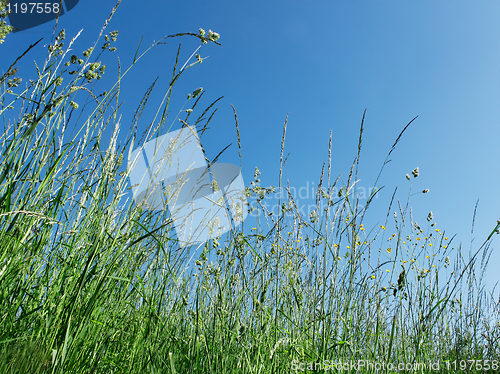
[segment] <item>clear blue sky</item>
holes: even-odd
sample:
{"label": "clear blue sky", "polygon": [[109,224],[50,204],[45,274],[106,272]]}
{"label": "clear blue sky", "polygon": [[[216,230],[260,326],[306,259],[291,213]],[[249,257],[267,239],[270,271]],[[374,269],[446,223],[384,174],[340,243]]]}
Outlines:
{"label": "clear blue sky", "polygon": [[[421,174],[414,182],[414,193],[428,187],[431,193],[412,196],[413,218],[422,224],[431,210],[438,226],[450,236],[455,234],[467,254],[471,237],[471,224],[475,203],[479,198],[473,248],[477,248],[489,234],[500,217],[500,154],[498,143],[500,136],[500,1],[381,1],[266,1],[216,0],[136,1],[124,0],[107,30],[119,30],[117,54],[104,57],[108,67],[102,87],[116,79],[118,55],[123,66],[129,66],[142,35],[144,47],[166,35],[182,32],[197,32],[200,27],[218,32],[222,46],[210,44],[202,47],[201,56],[210,58],[186,72],[174,90],[171,112],[175,114],[184,104],[187,93],[200,86],[205,89],[204,106],[224,95],[210,130],[203,135],[202,142],[211,158],[229,143],[234,144],[220,160],[239,164],[231,103],[237,108],[242,139],[244,180],[250,183],[255,166],[259,166],[263,186],[277,185],[283,119],[289,114],[285,153],[290,153],[284,176],[296,189],[318,182],[322,163],[327,161],[329,132],[333,132],[333,177],[342,174],[346,180],[356,152],[359,127],[363,112],[367,108],[359,187],[371,188],[387,153],[401,130],[414,116],[419,116],[403,137],[378,183],[385,186],[371,213],[374,225],[384,221],[392,191],[398,186],[403,203],[409,186],[404,176],[418,165]],[[166,87],[170,78],[178,42],[183,41],[182,63],[200,43],[193,38],[171,39],[170,44],[158,47],[145,57],[122,83],[122,130],[128,129],[135,109],[149,85],[159,75],[159,87]],[[60,19],[60,26],[66,28],[67,41],[80,30],[85,29],[74,47],[77,54],[92,45],[115,1],[85,0]],[[0,49],[0,71],[4,71],[29,44],[41,37],[50,40],[52,25],[46,24],[7,37]],[[46,50],[41,47],[30,53],[20,66],[19,76],[34,76],[33,60],[42,61]],[[487,278],[489,289],[499,279],[495,269],[500,263],[500,251],[497,247],[491,258]],[[165,89],[155,90],[152,100],[143,117],[144,121],[152,118]],[[498,247],[500,236],[496,236],[493,245]]]}

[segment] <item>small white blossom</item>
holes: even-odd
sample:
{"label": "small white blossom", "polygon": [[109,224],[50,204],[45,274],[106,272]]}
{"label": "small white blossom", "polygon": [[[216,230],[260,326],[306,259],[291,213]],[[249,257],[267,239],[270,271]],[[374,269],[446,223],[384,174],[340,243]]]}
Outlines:
{"label": "small white blossom", "polygon": [[207,38],[213,41],[219,40],[220,36],[218,33],[214,32],[211,30],[209,30]]}

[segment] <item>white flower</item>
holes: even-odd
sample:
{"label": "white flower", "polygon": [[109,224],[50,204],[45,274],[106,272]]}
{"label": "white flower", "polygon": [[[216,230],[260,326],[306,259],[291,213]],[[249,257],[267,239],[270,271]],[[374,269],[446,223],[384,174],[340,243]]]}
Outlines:
{"label": "white flower", "polygon": [[209,30],[207,38],[213,41],[219,40],[220,36],[218,33],[214,32],[211,30]]}

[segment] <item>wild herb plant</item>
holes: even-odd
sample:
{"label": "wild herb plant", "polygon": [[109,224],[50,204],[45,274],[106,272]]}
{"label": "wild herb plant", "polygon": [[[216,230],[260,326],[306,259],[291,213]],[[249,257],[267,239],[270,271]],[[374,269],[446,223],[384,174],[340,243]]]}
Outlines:
{"label": "wild herb plant", "polygon": [[0,43],[1,45],[4,41],[5,37],[12,31],[12,26],[6,24],[5,18],[10,14],[6,11],[6,7],[8,2],[7,0],[0,0]]}
{"label": "wild herb plant", "polygon": [[[466,258],[460,246],[435,223],[432,212],[426,217],[414,219],[410,205],[411,190],[402,203],[395,193],[380,225],[369,226],[368,210],[381,187],[372,192],[363,208],[356,190],[364,124],[362,119],[357,153],[345,184],[331,174],[331,139],[327,166],[321,169],[315,209],[308,217],[302,215],[290,189],[284,182],[286,120],[282,138],[278,188],[288,192],[280,198],[278,215],[268,211],[262,201],[276,189],[261,186],[258,167],[246,191],[249,199],[256,198],[260,218],[255,228],[237,227],[223,237],[212,238],[194,253],[194,248],[179,250],[168,214],[145,211],[127,198],[129,169],[122,162],[135,147],[165,131],[172,88],[184,70],[204,60],[194,52],[195,61],[178,68],[180,47],[177,52],[172,79],[156,116],[138,142],[137,124],[157,83],[153,83],[139,105],[125,144],[120,144],[120,81],[148,50],[163,43],[158,41],[139,56],[139,49],[129,69],[120,74],[114,87],[97,94],[94,83],[106,72],[100,53],[113,51],[118,32],[105,33],[109,18],[96,43],[80,55],[68,55],[75,38],[64,48],[66,37],[63,29],[49,45],[46,62],[37,68],[38,78],[23,84],[12,65],[3,77],[0,95],[4,132],[0,140],[0,369],[4,373],[240,373],[282,373],[325,370],[324,363],[359,361],[418,364],[440,361],[443,368],[463,360],[490,360],[488,372],[495,372],[499,363],[500,342],[499,305],[485,290],[482,279],[491,251],[491,236]],[[190,119],[205,92],[199,88],[188,96],[190,107],[181,122],[205,131],[215,112],[215,101],[194,120]],[[194,36],[204,43],[217,41],[220,35],[200,29],[198,33],[179,34],[166,37]],[[409,184],[421,173],[417,167],[407,177]],[[112,126],[112,138],[105,141],[105,128]],[[13,123],[10,117],[15,107],[21,113]],[[240,146],[238,118],[234,109],[238,142]],[[421,366],[416,372],[432,372]],[[395,148],[407,125],[388,154]],[[104,40],[95,58],[102,35]],[[68,136],[68,128],[77,129]]]}

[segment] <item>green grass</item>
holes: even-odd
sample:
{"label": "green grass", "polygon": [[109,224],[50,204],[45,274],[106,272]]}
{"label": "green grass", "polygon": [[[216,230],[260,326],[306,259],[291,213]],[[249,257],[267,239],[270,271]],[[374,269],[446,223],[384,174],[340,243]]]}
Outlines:
{"label": "green grass", "polygon": [[[125,144],[116,143],[120,130],[120,80],[147,51],[141,54],[106,93],[96,94],[94,83],[105,71],[95,54],[99,42],[79,59],[65,54],[63,31],[52,42],[45,64],[38,68],[38,79],[21,88],[21,80],[15,77],[15,64],[1,79],[0,95],[4,132],[0,139],[0,373],[285,373],[335,360],[340,364],[364,359],[372,364],[402,363],[410,365],[441,361],[442,372],[459,370],[466,359],[490,366],[490,371],[470,369],[471,361],[466,362],[468,372],[497,372],[491,360],[500,360],[499,306],[486,290],[481,280],[491,251],[491,237],[466,257],[429,215],[426,225],[418,225],[411,213],[410,192],[403,203],[394,196],[386,215],[377,219],[384,224],[369,227],[367,213],[376,191],[362,210],[356,193],[364,120],[361,124],[358,152],[344,186],[330,174],[331,157],[322,170],[315,214],[303,218],[291,193],[280,200],[281,211],[273,216],[260,204],[261,224],[253,230],[233,231],[224,238],[209,240],[195,255],[195,266],[186,266],[192,253],[176,245],[168,216],[142,211],[124,197],[129,191],[127,171],[123,162],[137,145],[165,131],[172,87],[188,66],[178,69],[180,46],[171,82],[145,140],[138,140],[136,125],[155,84],[140,103]],[[187,112],[182,120],[204,132],[215,110],[213,104],[194,120]],[[258,169],[246,192],[262,202],[272,190],[260,187]],[[279,188],[283,188],[285,123],[281,148]],[[217,42],[199,34],[179,34],[171,37],[194,37],[206,42]],[[194,114],[203,92],[187,101]],[[112,128],[113,136],[107,141],[104,136],[106,127]],[[113,42],[117,34],[109,33],[103,43]],[[21,113],[15,122],[10,120],[12,113]],[[436,372],[421,368],[407,372]],[[67,127],[78,129],[68,136]],[[408,183],[419,174],[415,170]],[[403,130],[389,153],[396,147]],[[373,368],[358,372],[377,372]],[[113,49],[108,43],[103,50]]]}

